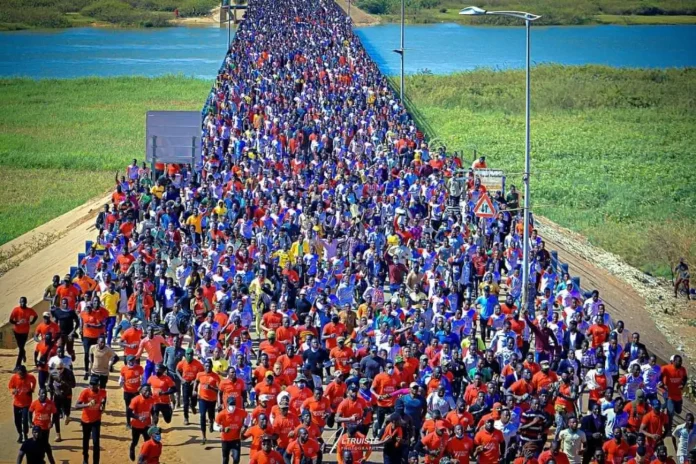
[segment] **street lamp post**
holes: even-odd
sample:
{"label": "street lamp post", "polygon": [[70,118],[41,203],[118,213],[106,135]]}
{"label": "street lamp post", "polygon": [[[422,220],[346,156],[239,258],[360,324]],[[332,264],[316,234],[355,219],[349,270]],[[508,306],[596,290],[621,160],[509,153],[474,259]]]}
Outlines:
{"label": "street lamp post", "polygon": [[523,266],[522,303],[526,309],[529,301],[529,276],[530,272],[529,241],[530,188],[530,101],[531,97],[530,88],[530,27],[532,22],[540,18],[541,16],[525,12],[509,11],[489,11],[473,6],[462,9],[458,14],[472,16],[491,15],[506,16],[521,19],[525,21],[526,31],[526,94],[525,117],[526,121],[525,132],[525,165],[523,181],[524,181],[524,200],[523,219],[524,223],[523,232]]}
{"label": "street lamp post", "polygon": [[405,34],[405,0],[401,0],[400,42],[400,48],[392,51],[400,55],[401,66],[400,73],[400,98],[403,103],[404,96],[404,56]]}

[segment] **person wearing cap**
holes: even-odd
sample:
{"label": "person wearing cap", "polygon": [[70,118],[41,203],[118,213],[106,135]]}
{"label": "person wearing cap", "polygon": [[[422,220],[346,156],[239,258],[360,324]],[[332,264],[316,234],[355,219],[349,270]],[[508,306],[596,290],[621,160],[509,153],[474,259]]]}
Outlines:
{"label": "person wearing cap", "polygon": [[138,464],[160,464],[160,458],[162,451],[161,435],[162,431],[160,427],[156,426],[150,426],[147,432],[150,438],[144,442],[141,447],[138,459]]}
{"label": "person wearing cap", "polygon": [[241,438],[245,433],[251,422],[251,418],[247,412],[242,408],[238,407],[237,399],[233,396],[229,396],[226,401],[223,409],[215,416],[215,423],[220,426],[222,450],[222,464],[228,464],[231,456],[233,464],[239,464],[241,456]]}
{"label": "person wearing cap", "polygon": [[42,320],[37,326],[35,330],[33,339],[37,343],[43,339],[47,333],[51,333],[53,340],[58,340],[60,333],[60,328],[57,323],[52,321],[50,312],[44,312],[42,315]]}
{"label": "person wearing cap", "polygon": [[107,391],[99,387],[100,380],[98,376],[91,376],[89,380],[89,387],[85,388],[80,394],[74,407],[77,410],[81,410],[82,443],[83,463],[89,463],[89,444],[91,439],[92,443],[94,464],[98,464],[100,456],[100,446],[101,424],[102,414],[105,408],[107,399]]}
{"label": "person wearing cap", "polygon": [[300,423],[297,415],[290,411],[290,396],[284,392],[279,395],[278,405],[272,408],[270,416],[270,421],[274,431],[278,435],[277,442],[278,451],[286,458],[288,455],[287,450],[291,438],[290,435]]}
{"label": "person wearing cap", "polygon": [[290,396],[290,411],[299,416],[302,404],[307,400],[313,396],[312,390],[307,387],[307,379],[303,374],[299,374],[294,380],[294,384],[290,386],[285,390]]}
{"label": "person wearing cap", "polygon": [[259,344],[259,352],[264,353],[268,356],[269,362],[270,365],[274,365],[278,358],[286,352],[286,346],[276,340],[276,331],[272,329],[266,332],[267,339]]}
{"label": "person wearing cap", "polygon": [[425,464],[436,464],[440,462],[444,454],[447,445],[448,437],[447,431],[444,427],[440,426],[434,428],[434,430],[427,432],[424,437],[420,440],[420,444],[425,453]]}
{"label": "person wearing cap", "polygon": [[275,377],[272,371],[266,371],[263,380],[259,382],[255,385],[254,390],[257,399],[260,399],[262,395],[267,399],[269,409],[276,405],[277,400],[277,396],[281,391],[281,386],[275,379]]}
{"label": "person wearing cap", "polygon": [[260,438],[261,447],[250,460],[250,464],[280,464],[285,462],[284,456],[276,450],[273,449],[274,439],[272,435],[265,435]]}
{"label": "person wearing cap", "polygon": [[206,431],[206,423],[208,427],[208,431],[212,433],[219,389],[221,380],[218,374],[212,371],[213,363],[210,359],[205,361],[204,366],[204,371],[197,374],[193,387],[194,397],[198,398],[199,411],[200,415],[200,426],[202,437],[202,444],[205,444],[207,440]]}
{"label": "person wearing cap", "polygon": [[[120,368],[119,384],[123,389],[123,397],[127,411],[132,399],[138,395],[143,381],[143,368],[136,362],[136,358],[132,355],[128,355],[126,358],[126,363]],[[126,424],[127,428],[130,428],[130,416],[126,413]]]}
{"label": "person wearing cap", "polygon": [[374,344],[369,347],[369,354],[360,360],[361,372],[365,377],[372,380],[384,369],[385,364],[385,360],[378,355],[378,346]]}
{"label": "person wearing cap", "polygon": [[135,395],[130,401],[127,406],[126,415],[131,431],[131,440],[129,454],[131,461],[135,461],[135,451],[141,435],[144,441],[149,438],[148,429],[152,423],[152,412],[155,402],[149,385],[142,385],[139,389],[139,394]]}
{"label": "person wearing cap", "polygon": [[350,425],[355,424],[360,428],[360,425],[363,424],[363,420],[368,413],[370,409],[364,399],[358,395],[359,387],[352,385],[347,391],[346,398],[339,402],[338,406],[335,409],[335,422],[345,428]]}
{"label": "person wearing cap", "polygon": [[549,360],[542,360],[540,363],[541,370],[532,376],[531,384],[536,392],[546,389],[548,389],[550,385],[555,384],[559,381],[559,377],[551,368],[551,364]]}
{"label": "person wearing cap", "polygon": [[168,425],[171,421],[173,412],[170,395],[176,392],[176,386],[173,380],[166,373],[166,367],[161,362],[155,365],[155,374],[150,377],[146,383],[150,385],[155,403],[153,407],[153,424],[158,425],[160,413]]}
{"label": "person wearing cap", "polygon": [[189,410],[196,415],[196,405],[193,399],[194,393],[194,383],[196,378],[199,373],[204,371],[204,367],[201,362],[194,358],[194,351],[191,347],[185,350],[184,358],[176,364],[176,373],[181,384],[181,404],[183,405],[184,425],[189,425]]}
{"label": "person wearing cap", "polygon": [[345,344],[346,338],[340,335],[337,339],[337,346],[332,349],[329,354],[330,358],[333,360],[335,369],[341,372],[346,376],[350,373],[352,363],[355,356],[353,350]]}

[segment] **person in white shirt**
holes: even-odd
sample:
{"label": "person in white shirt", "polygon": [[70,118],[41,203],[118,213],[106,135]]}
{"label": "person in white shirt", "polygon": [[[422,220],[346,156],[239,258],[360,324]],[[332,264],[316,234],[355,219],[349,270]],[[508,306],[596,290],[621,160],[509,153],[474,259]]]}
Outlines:
{"label": "person in white shirt", "polygon": [[445,389],[443,385],[440,385],[437,390],[431,393],[426,400],[428,414],[431,418],[439,412],[440,416],[442,417],[446,416],[449,411],[455,409],[456,405],[452,397],[445,394]]}
{"label": "person in white shirt", "polygon": [[59,346],[55,355],[51,357],[48,361],[48,365],[49,373],[52,375],[57,372],[57,367],[62,364],[64,368],[72,370],[73,369],[72,360],[70,356],[65,355],[64,346]]}
{"label": "person in white shirt", "polygon": [[688,412],[685,416],[685,422],[677,426],[672,433],[672,440],[677,458],[677,464],[685,464],[689,457],[689,453],[696,451],[696,427],[694,427],[694,415]]}
{"label": "person in white shirt", "polygon": [[604,303],[599,297],[599,293],[597,290],[593,290],[591,297],[584,301],[583,308],[584,312],[591,315],[593,318],[598,312],[600,305],[604,305]]}

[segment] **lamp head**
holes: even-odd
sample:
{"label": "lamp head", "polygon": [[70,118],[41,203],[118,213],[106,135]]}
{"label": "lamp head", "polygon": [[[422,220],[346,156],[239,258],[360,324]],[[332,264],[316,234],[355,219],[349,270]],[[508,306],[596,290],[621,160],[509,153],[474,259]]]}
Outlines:
{"label": "lamp head", "polygon": [[480,15],[485,15],[487,11],[483,9],[475,6],[469,6],[459,11],[459,15],[467,15],[471,16]]}

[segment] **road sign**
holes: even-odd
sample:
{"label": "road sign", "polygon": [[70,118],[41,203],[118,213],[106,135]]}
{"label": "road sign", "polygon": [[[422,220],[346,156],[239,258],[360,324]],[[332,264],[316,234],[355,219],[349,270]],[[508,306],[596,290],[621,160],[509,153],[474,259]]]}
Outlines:
{"label": "road sign", "polygon": [[488,218],[492,218],[496,216],[496,211],[492,201],[487,193],[482,193],[474,208],[474,212],[477,217]]}

